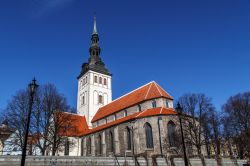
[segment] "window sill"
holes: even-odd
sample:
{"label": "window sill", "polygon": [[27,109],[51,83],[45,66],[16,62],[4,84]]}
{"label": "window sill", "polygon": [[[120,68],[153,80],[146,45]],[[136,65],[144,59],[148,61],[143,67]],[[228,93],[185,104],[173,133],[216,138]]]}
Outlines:
{"label": "window sill", "polygon": [[144,150],[149,151],[154,151],[154,148],[147,148]]}

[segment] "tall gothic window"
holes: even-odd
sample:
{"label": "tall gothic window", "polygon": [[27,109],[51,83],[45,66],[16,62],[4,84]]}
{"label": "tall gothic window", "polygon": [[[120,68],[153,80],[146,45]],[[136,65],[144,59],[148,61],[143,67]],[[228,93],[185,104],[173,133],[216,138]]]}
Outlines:
{"label": "tall gothic window", "polygon": [[94,83],[97,83],[97,76],[94,76]]}
{"label": "tall gothic window", "polygon": [[153,108],[157,107],[156,101],[154,99],[152,102],[152,106]]}
{"label": "tall gothic window", "polygon": [[64,155],[69,155],[69,140],[67,138],[65,141],[65,148]]}
{"label": "tall gothic window", "polygon": [[168,136],[169,142],[170,147],[175,147],[175,134],[176,136],[175,129],[175,125],[173,121],[169,121],[167,125],[168,132]]}
{"label": "tall gothic window", "polygon": [[131,150],[132,144],[132,137],[131,130],[128,126],[127,129],[127,150]]}
{"label": "tall gothic window", "polygon": [[144,125],[146,138],[146,147],[149,148],[153,148],[153,139],[152,128],[150,124],[149,123],[145,123]]}
{"label": "tall gothic window", "polygon": [[84,143],[84,139],[82,137],[81,142],[81,156],[83,156]]}
{"label": "tall gothic window", "polygon": [[103,97],[104,96],[100,95],[98,97],[98,102],[99,104],[103,104]]}
{"label": "tall gothic window", "polygon": [[86,83],[88,82],[87,77],[87,75],[85,79]]}
{"label": "tall gothic window", "polygon": [[100,133],[98,137],[99,151],[99,155],[102,155],[102,138]]}
{"label": "tall gothic window", "polygon": [[110,135],[110,152],[113,152],[114,154],[114,139],[113,134],[110,130],[109,137]]}
{"label": "tall gothic window", "polygon": [[87,144],[86,142],[87,148],[87,155],[91,155],[91,137],[87,138]]}

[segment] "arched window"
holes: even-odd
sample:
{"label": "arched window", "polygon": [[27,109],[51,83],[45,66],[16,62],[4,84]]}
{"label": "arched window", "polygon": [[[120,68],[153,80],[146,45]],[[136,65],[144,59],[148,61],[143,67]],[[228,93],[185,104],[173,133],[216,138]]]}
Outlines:
{"label": "arched window", "polygon": [[144,128],[145,128],[146,142],[146,147],[149,148],[153,148],[153,137],[152,128],[150,124],[149,123],[145,123]]}
{"label": "arched window", "polygon": [[109,135],[110,139],[110,144],[109,142],[110,148],[110,152],[113,152],[114,154],[114,142],[113,133],[110,131]]}
{"label": "arched window", "polygon": [[157,107],[157,105],[155,100],[153,100],[152,103],[152,107],[155,108]]}
{"label": "arched window", "polygon": [[94,83],[97,83],[97,76],[94,76]]}
{"label": "arched window", "polygon": [[102,77],[99,77],[99,84],[102,84]]}
{"label": "arched window", "polygon": [[88,82],[87,79],[87,75],[85,79],[86,83]]}
{"label": "arched window", "polygon": [[104,78],[104,85],[107,85],[107,80],[108,79]]}
{"label": "arched window", "polygon": [[103,104],[103,97],[104,96],[100,95],[98,97],[98,102],[99,104]]}
{"label": "arched window", "polygon": [[91,155],[91,137],[89,137],[88,136],[86,145],[87,147],[87,155]]}
{"label": "arched window", "polygon": [[168,136],[169,142],[170,147],[175,147],[176,146],[175,139],[176,134],[175,131],[175,125],[173,121],[169,121],[167,125],[168,132]]}
{"label": "arched window", "polygon": [[100,133],[98,137],[99,151],[99,155],[102,155],[102,138]]}
{"label": "arched window", "polygon": [[131,150],[132,144],[132,135],[131,130],[128,126],[127,129],[127,150]]}
{"label": "arched window", "polygon": [[84,105],[85,103],[85,95],[84,94],[82,95],[81,104]]}
{"label": "arched window", "polygon": [[65,148],[64,155],[69,155],[69,143],[70,145],[68,138],[65,140]]}

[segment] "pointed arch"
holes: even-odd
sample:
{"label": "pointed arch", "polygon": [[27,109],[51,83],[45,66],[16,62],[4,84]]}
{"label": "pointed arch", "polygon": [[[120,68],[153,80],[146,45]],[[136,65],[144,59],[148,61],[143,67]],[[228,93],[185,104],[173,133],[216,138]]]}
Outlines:
{"label": "pointed arch", "polygon": [[171,147],[175,147],[176,145],[175,138],[176,134],[175,130],[176,126],[174,122],[170,120],[167,125],[168,136],[169,142],[169,146]]}
{"label": "pointed arch", "polygon": [[91,148],[91,137],[88,137],[87,140],[86,144],[87,148],[87,156],[90,156],[91,154],[92,149]]}
{"label": "pointed arch", "polygon": [[110,144],[109,142],[110,148],[110,152],[113,152],[114,154],[114,139],[113,132],[111,131],[109,132]]}
{"label": "pointed arch", "polygon": [[128,127],[126,127],[127,135],[127,150],[131,150],[132,148],[132,132],[130,128]]}
{"label": "pointed arch", "polygon": [[147,122],[144,124],[145,131],[146,141],[146,147],[149,148],[153,148],[154,147],[153,144],[153,134],[151,125]]}
{"label": "pointed arch", "polygon": [[98,154],[101,155],[102,155],[102,138],[101,134],[99,134],[98,139]]}

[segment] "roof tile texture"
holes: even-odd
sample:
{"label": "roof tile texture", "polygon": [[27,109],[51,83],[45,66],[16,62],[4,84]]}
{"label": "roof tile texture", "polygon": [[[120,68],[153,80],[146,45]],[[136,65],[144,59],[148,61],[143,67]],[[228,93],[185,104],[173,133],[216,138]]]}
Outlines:
{"label": "roof tile texture", "polygon": [[137,104],[143,101],[149,100],[151,99],[163,97],[173,100],[173,98],[156,83],[153,81],[123,96],[104,106],[99,109],[91,121],[92,123],[103,118],[119,111],[127,108]]}

